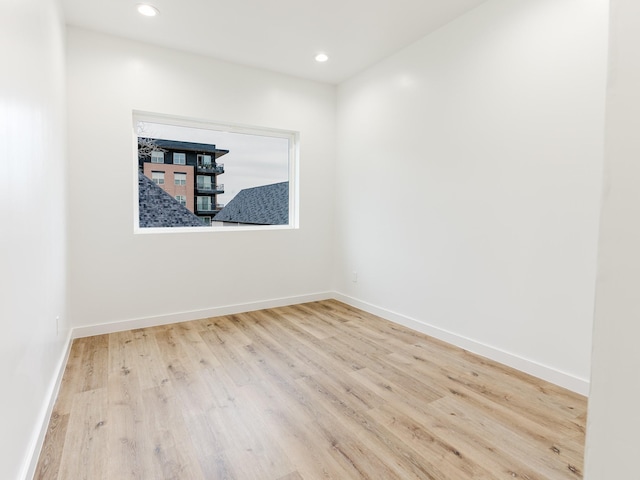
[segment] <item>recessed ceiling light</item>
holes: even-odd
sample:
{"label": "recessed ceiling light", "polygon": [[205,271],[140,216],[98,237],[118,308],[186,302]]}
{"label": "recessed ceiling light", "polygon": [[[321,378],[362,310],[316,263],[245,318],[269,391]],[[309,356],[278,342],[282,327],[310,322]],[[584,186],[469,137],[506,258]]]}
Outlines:
{"label": "recessed ceiling light", "polygon": [[159,13],[158,9],[150,5],[146,4],[139,4],[137,7],[138,12],[144,16],[153,17],[159,14]]}
{"label": "recessed ceiling light", "polygon": [[324,53],[320,53],[315,56],[315,60],[320,63],[325,62],[329,59],[328,55]]}

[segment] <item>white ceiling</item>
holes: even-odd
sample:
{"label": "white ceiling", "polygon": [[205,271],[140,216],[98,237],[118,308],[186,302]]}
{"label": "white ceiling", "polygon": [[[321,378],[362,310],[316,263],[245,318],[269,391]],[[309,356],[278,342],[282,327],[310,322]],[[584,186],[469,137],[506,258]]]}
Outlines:
{"label": "white ceiling", "polygon": [[[136,10],[136,5],[144,0],[62,0],[67,23],[73,25],[176,49],[198,53],[221,59],[289,74],[309,79],[337,84],[452,20],[487,0],[153,0],[149,2],[160,10],[160,15],[154,18],[142,17]],[[322,65],[314,61],[315,54],[321,51],[330,55],[330,60]]]}

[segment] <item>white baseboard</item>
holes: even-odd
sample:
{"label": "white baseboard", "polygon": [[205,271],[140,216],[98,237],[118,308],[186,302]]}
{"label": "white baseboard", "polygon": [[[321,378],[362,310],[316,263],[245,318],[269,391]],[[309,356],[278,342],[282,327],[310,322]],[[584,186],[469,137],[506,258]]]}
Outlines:
{"label": "white baseboard", "polygon": [[534,376],[585,396],[589,393],[589,381],[534,361],[429,324],[425,322],[377,306],[337,292],[322,292],[318,293],[290,297],[183,312],[119,321],[102,324],[73,328],[72,338],[77,338],[142,328],[239,313],[329,299],[335,299],[362,310],[428,335]]}
{"label": "white baseboard", "polygon": [[34,433],[31,443],[27,451],[27,459],[22,472],[19,478],[27,480],[33,479],[50,420],[60,387],[71,349],[72,340],[71,331],[66,340],[66,344],[57,364],[56,363],[55,375],[46,393],[45,401],[37,423],[39,427]]}
{"label": "white baseboard", "polygon": [[589,394],[589,381],[536,362],[440,328],[410,317],[385,309],[340,293],[334,292],[333,298],[346,304],[428,335],[518,370],[585,396]]}
{"label": "white baseboard", "polygon": [[113,322],[89,326],[77,327],[73,329],[72,334],[73,338],[79,338],[135,329],[188,321],[265,309],[323,300],[334,298],[333,292],[318,293],[233,305],[161,315]]}

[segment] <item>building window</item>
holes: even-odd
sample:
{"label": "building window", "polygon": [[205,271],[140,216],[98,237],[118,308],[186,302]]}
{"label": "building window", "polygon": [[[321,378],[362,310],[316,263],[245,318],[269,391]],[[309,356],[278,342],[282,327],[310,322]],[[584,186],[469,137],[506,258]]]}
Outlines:
{"label": "building window", "polygon": [[177,172],[175,173],[174,174],[174,184],[177,185],[186,185],[187,175],[186,173]]}
{"label": "building window", "polygon": [[198,175],[197,178],[197,186],[198,190],[212,190],[212,176]]}
{"label": "building window", "polygon": [[186,206],[186,196],[184,195],[176,195],[175,197],[176,201],[177,201],[184,206]]}
{"label": "building window", "polygon": [[156,171],[152,171],[152,178],[153,182],[159,185],[161,185],[165,183],[165,173],[163,172]]}
{"label": "building window", "polygon": [[197,196],[197,210],[199,211],[206,212],[213,211],[212,199],[208,196]]}
{"label": "building window", "polygon": [[151,154],[151,163],[157,163],[161,164],[164,163],[164,152],[160,151],[152,151]]}
{"label": "building window", "polygon": [[197,164],[200,166],[212,165],[212,157],[211,155],[203,154],[198,154],[197,157]]}
{"label": "building window", "polygon": [[184,153],[180,153],[174,152],[173,155],[173,164],[180,165],[185,165],[186,163],[186,154]]}
{"label": "building window", "polygon": [[[137,202],[135,206],[135,232],[159,233],[172,228],[194,227],[193,232],[205,232],[202,218],[208,216],[212,226],[206,227],[206,231],[233,231],[240,229],[298,228],[298,209],[295,201],[300,197],[297,182],[299,136],[297,132],[267,128],[217,124],[158,114],[133,112],[134,131],[138,132],[136,167]],[[173,197],[181,193],[194,213],[189,216],[183,209],[173,212],[176,202],[158,202],[148,181],[141,177],[147,176],[160,185]],[[169,163],[183,167],[160,167],[169,173],[166,186],[163,172],[152,173],[157,162],[164,162],[165,152]]]}
{"label": "building window", "polygon": [[204,225],[209,226],[211,226],[211,217],[207,216],[202,216],[204,217],[200,217]]}

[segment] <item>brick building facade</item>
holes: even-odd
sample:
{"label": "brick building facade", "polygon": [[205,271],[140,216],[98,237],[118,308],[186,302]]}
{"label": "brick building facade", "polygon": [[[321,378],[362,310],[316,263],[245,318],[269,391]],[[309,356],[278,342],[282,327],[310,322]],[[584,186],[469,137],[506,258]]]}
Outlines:
{"label": "brick building facade", "polygon": [[[227,154],[228,150],[218,149],[215,145],[159,139],[139,138],[139,154],[138,158],[139,170],[177,201],[200,218],[204,224],[210,225],[212,218],[225,206],[217,202],[217,195],[224,193],[224,185],[218,183],[218,176],[224,173],[224,165],[217,162],[217,159]],[[153,145],[153,151],[144,153],[140,144]]]}

